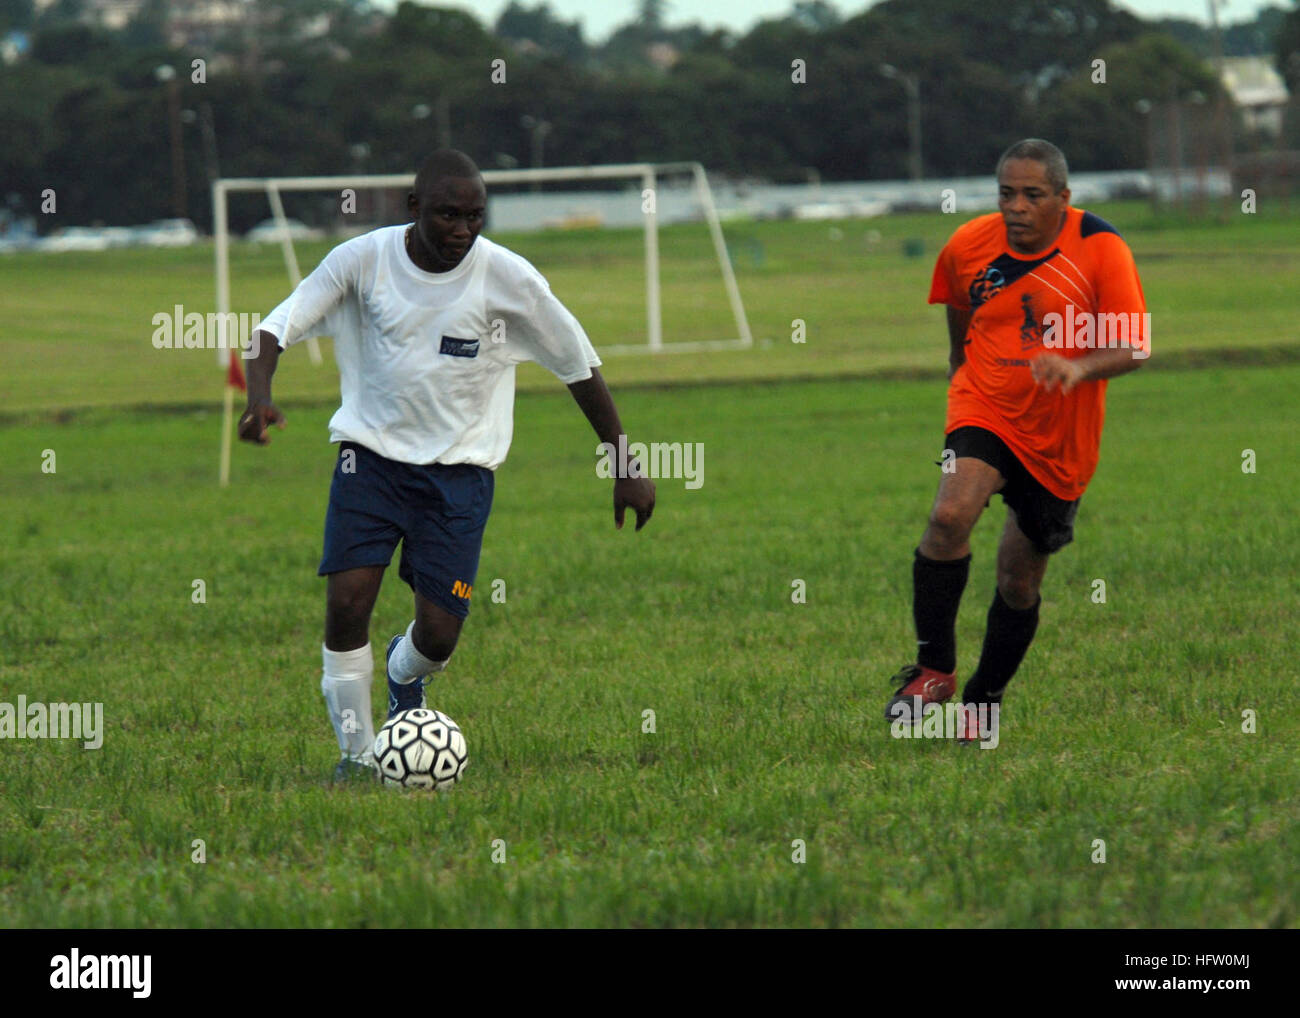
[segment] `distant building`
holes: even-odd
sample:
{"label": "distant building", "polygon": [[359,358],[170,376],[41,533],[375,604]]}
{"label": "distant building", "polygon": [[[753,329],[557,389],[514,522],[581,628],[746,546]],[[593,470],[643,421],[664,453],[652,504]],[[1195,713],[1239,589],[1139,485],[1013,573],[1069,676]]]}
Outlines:
{"label": "distant building", "polygon": [[681,52],[669,42],[654,42],[646,48],[646,55],[650,63],[659,69],[665,71],[670,69],[681,60]]}
{"label": "distant building", "polygon": [[[124,28],[136,15],[143,4],[143,0],[84,0],[78,20],[84,23],[115,31]],[[34,12],[38,15],[43,13],[57,1],[55,0],[34,0],[33,6]]]}
{"label": "distant building", "polygon": [[212,47],[223,32],[233,29],[249,20],[250,9],[236,0],[172,0],[167,26],[167,35],[170,45],[176,47],[193,46]]}
{"label": "distant building", "polygon": [[1289,100],[1289,94],[1284,80],[1274,68],[1271,58],[1264,56],[1226,57],[1223,62],[1222,81],[1232,99],[1242,112],[1245,123],[1249,129],[1276,137],[1281,134],[1285,110]]}

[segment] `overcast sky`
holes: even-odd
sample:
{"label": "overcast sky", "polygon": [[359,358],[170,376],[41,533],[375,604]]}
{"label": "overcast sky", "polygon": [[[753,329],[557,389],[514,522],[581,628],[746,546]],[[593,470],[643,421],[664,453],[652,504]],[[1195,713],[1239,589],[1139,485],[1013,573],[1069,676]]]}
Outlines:
{"label": "overcast sky", "polygon": [[[793,7],[793,0],[669,0],[668,25],[699,22],[709,27],[723,27],[743,34],[757,21],[786,14]],[[632,19],[639,6],[638,0],[549,0],[551,10],[564,21],[581,20],[588,43],[603,41],[612,29]],[[1144,18],[1174,16],[1209,23],[1209,0],[1122,0],[1119,4]],[[1270,5],[1268,0],[1220,0],[1220,17],[1224,24],[1252,20],[1260,8]],[[456,6],[472,10],[482,22],[492,25],[509,0],[437,0],[439,6]],[[852,16],[872,5],[866,0],[830,0],[844,16]],[[542,0],[521,0],[526,7],[534,7]],[[1277,6],[1289,7],[1291,0],[1278,0]],[[384,6],[392,6],[396,0],[390,0]]]}

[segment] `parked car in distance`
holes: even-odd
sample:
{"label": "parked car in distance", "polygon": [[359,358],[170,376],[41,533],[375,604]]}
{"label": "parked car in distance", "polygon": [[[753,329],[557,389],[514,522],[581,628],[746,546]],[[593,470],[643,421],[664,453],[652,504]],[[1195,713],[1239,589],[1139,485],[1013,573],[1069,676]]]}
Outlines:
{"label": "parked car in distance", "polygon": [[287,218],[284,222],[284,230],[275,219],[267,219],[259,223],[245,234],[245,240],[255,243],[271,243],[280,241],[283,232],[287,231],[289,239],[293,241],[323,239],[325,235],[324,231],[309,227],[297,219]]}
{"label": "parked car in distance", "polygon": [[36,242],[34,246],[37,250],[49,252],[82,251],[98,251],[107,250],[111,245],[110,237],[103,228],[73,226],[61,228]]}
{"label": "parked car in distance", "polygon": [[132,228],[135,243],[152,247],[176,247],[193,245],[199,238],[198,231],[189,219],[172,218],[157,220],[147,225]]}

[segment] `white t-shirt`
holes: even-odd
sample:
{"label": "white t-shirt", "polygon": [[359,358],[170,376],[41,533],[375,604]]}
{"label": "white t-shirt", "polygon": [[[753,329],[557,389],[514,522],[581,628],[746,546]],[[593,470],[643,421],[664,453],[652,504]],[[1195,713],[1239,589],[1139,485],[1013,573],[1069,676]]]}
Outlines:
{"label": "white t-shirt", "polygon": [[406,225],[378,229],[336,246],[301,284],[261,322],[260,328],[276,336],[282,349],[318,333],[332,336],[341,378],[341,405],[329,423],[331,442],[353,441],[389,459],[414,464],[475,464],[494,470],[504,461],[512,438],[515,364],[530,360],[541,364],[566,384],[586,379],[601,362],[580,324],[552,293],[546,280],[527,260],[480,235],[457,268],[440,274],[418,269],[405,250]]}

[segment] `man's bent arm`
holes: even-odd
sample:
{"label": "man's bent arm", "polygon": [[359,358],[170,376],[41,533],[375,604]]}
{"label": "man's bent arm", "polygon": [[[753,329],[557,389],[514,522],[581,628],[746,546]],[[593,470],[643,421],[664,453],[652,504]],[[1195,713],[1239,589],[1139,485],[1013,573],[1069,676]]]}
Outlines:
{"label": "man's bent arm", "polygon": [[270,440],[267,433],[268,425],[275,424],[282,430],[285,426],[284,416],[271,400],[271,381],[277,365],[280,351],[277,337],[266,331],[259,329],[253,334],[252,343],[255,355],[246,361],[246,370],[248,402],[246,410],[239,420],[237,430],[240,439],[263,445],[269,444]]}
{"label": "man's bent arm", "polygon": [[253,340],[256,356],[246,360],[247,374],[248,404],[271,403],[271,380],[277,366],[279,353],[278,338],[264,330],[258,330],[254,335]]}
{"label": "man's bent arm", "polygon": [[[617,410],[607,386],[598,369],[593,367],[591,377],[568,385],[569,390],[601,441],[617,449],[619,445],[619,437],[624,434]],[[611,465],[616,468],[615,476],[627,476],[626,463],[611,461]]]}
{"label": "man's bent arm", "polygon": [[1082,381],[1092,381],[1112,378],[1136,370],[1144,363],[1145,357],[1135,356],[1135,350],[1118,348],[1094,351],[1076,360],[1083,370]]}
{"label": "man's bent arm", "polygon": [[1041,354],[1030,361],[1031,373],[1036,382],[1048,392],[1059,386],[1063,394],[1068,393],[1077,385],[1083,382],[1107,379],[1130,372],[1141,366],[1146,357],[1134,356],[1135,350],[1118,348],[1095,351],[1078,358],[1069,358],[1053,353]]}
{"label": "man's bent arm", "polygon": [[591,377],[568,385],[570,392],[602,442],[615,451],[610,458],[614,474],[614,507],[616,528],[622,528],[625,507],[632,507],[637,517],[636,529],[640,530],[651,516],[655,503],[655,485],[644,476],[633,476],[624,457],[627,443],[620,443],[619,439],[624,433],[613,399],[603,378],[597,369],[593,367]]}

